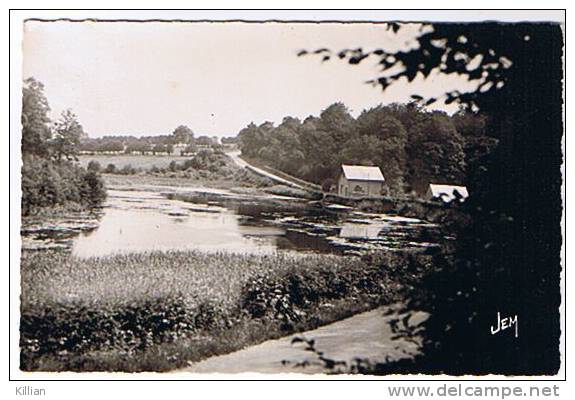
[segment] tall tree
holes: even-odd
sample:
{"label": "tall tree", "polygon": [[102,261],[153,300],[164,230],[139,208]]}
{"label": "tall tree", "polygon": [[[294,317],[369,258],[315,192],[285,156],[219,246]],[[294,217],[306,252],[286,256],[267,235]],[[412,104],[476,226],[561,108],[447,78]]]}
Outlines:
{"label": "tall tree", "polygon": [[346,142],[344,147],[341,152],[341,159],[342,163],[364,165],[370,166],[379,165],[382,163],[383,155],[383,142],[379,137],[372,135],[364,135],[362,136],[355,136]]}
{"label": "tall tree", "polygon": [[297,118],[286,117],[278,127],[274,130],[273,135],[275,142],[272,147],[276,155],[274,161],[274,166],[279,169],[291,174],[295,174],[304,160],[304,154],[301,147],[299,132],[301,123]]}
{"label": "tall tree", "polygon": [[356,126],[359,134],[363,136],[369,135],[373,135],[380,140],[378,159],[374,161],[382,169],[386,182],[386,186],[391,188],[392,193],[403,193],[405,188],[406,171],[408,162],[406,153],[407,137],[407,132],[402,123],[392,115],[388,108],[379,106],[365,111],[358,117]]}
{"label": "tall tree", "polygon": [[77,161],[78,149],[81,137],[85,135],[84,131],[78,120],[76,115],[69,109],[62,112],[60,119],[54,123],[53,136],[51,140],[52,154],[55,160],[59,162],[63,160],[73,160]]}
{"label": "tall tree", "polygon": [[419,193],[424,193],[429,183],[462,184],[465,176],[465,164],[464,141],[447,115],[437,112],[426,114],[425,118],[412,127],[408,138],[407,151],[409,155],[409,182],[412,189]]}
{"label": "tall tree", "polygon": [[243,155],[248,156],[254,156],[257,152],[261,146],[258,135],[257,127],[252,121],[248,126],[244,128],[238,133],[239,147]]}
{"label": "tall tree", "polygon": [[22,115],[21,113],[22,131],[22,152],[23,156],[34,155],[47,156],[49,149],[46,142],[51,138],[50,119],[48,116],[50,109],[47,98],[44,93],[44,85],[40,82],[31,77],[25,80],[23,84]]}
{"label": "tall tree", "polygon": [[97,172],[89,171],[69,161],[75,160],[80,139],[84,133],[74,114],[70,110],[63,112],[59,120],[52,124],[48,114],[50,109],[44,93],[44,85],[32,78],[28,78],[23,84],[22,123],[22,150],[23,162],[21,171],[22,207],[22,216],[27,215],[44,208],[72,204],[76,207],[80,205],[91,207],[101,203],[105,196],[105,189],[101,178]]}
{"label": "tall tree", "polygon": [[307,117],[302,126],[300,132],[300,141],[304,155],[305,162],[299,169],[299,174],[306,179],[316,183],[321,183],[326,179],[334,177],[338,170],[340,161],[339,156],[339,148],[333,136],[328,132],[322,129],[322,124],[320,119],[316,117]]}
{"label": "tall tree", "polygon": [[187,144],[192,143],[194,136],[194,134],[192,130],[188,127],[184,125],[180,125],[173,131],[172,135],[173,143],[176,144],[180,143]]}
{"label": "tall tree", "polygon": [[338,102],[331,105],[321,112],[320,119],[321,129],[331,134],[339,147],[347,140],[348,140],[353,133],[354,119],[345,105],[340,102]]}

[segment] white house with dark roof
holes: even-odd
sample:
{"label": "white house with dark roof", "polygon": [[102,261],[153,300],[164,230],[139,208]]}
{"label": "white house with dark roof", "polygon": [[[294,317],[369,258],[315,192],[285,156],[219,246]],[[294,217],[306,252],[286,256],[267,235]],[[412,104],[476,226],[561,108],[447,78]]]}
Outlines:
{"label": "white house with dark roof", "polygon": [[337,189],[338,195],[343,197],[360,198],[366,198],[381,197],[385,179],[379,167],[369,166],[347,165],[343,164],[341,172],[338,180]]}
{"label": "white house with dark roof", "polygon": [[442,184],[429,184],[428,190],[426,196],[427,199],[441,199],[444,203],[448,203],[458,198],[461,203],[468,198],[469,194],[467,189],[465,186],[461,186]]}

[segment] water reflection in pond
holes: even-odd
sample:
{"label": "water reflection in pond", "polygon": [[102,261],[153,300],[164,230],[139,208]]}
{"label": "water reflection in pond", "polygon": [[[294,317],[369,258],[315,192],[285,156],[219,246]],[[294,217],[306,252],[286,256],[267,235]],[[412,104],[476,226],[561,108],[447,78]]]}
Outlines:
{"label": "water reflection in pond", "polygon": [[362,239],[366,240],[373,239],[377,239],[379,234],[382,229],[382,225],[370,224],[344,223],[340,231],[340,237],[350,239]]}
{"label": "water reflection in pond", "polygon": [[[426,248],[433,244],[418,239],[422,230],[437,231],[436,227],[418,220],[382,214],[368,214],[356,212],[347,208],[326,209],[316,204],[274,199],[250,198],[235,198],[228,193],[217,194],[215,200],[211,192],[209,201],[203,201],[201,196],[192,203],[176,200],[154,192],[110,190],[107,201],[98,223],[90,225],[90,229],[70,229],[62,247],[70,248],[73,254],[80,257],[99,256],[125,252],[178,249],[194,249],[207,252],[226,251],[244,253],[270,253],[278,250],[324,252],[340,254],[375,249]],[[42,247],[37,243],[53,244],[49,229],[32,229],[29,225],[22,230],[24,248]],[[59,224],[52,226],[61,228]]]}

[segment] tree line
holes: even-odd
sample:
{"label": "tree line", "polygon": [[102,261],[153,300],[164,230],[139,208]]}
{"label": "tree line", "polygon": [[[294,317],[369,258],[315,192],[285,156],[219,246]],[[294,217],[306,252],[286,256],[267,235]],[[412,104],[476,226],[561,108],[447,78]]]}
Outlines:
{"label": "tree line", "polygon": [[440,111],[427,111],[415,103],[383,105],[364,110],[356,120],[343,103],[334,103],[321,112],[319,116],[310,116],[302,122],[298,118],[287,117],[276,127],[269,121],[258,126],[252,123],[239,132],[239,145],[244,156],[258,159],[275,168],[297,177],[322,185],[326,190],[334,183],[342,163],[379,166],[383,172],[390,194],[401,194],[424,191],[430,182],[460,184],[467,184],[467,165],[494,146],[496,141],[488,136],[485,130],[485,118],[480,115],[461,111],[452,116]]}
{"label": "tree line", "polygon": [[50,107],[44,92],[44,85],[33,78],[27,78],[23,84],[22,112],[21,116],[22,130],[22,215],[28,215],[42,208],[58,206],[80,208],[95,206],[101,203],[105,197],[104,184],[99,174],[93,171],[88,171],[74,163],[77,159],[79,144],[85,133],[75,114],[70,110],[65,110],[55,122],[49,117]]}
{"label": "tree line", "polygon": [[193,130],[184,125],[180,125],[169,135],[145,136],[139,137],[123,135],[111,135],[98,138],[84,138],[80,144],[80,150],[84,152],[122,152],[128,154],[139,153],[143,154],[154,153],[165,153],[170,154],[174,152],[174,145],[185,145],[184,152],[192,153],[197,151],[198,146],[218,146],[217,139],[204,135],[195,137]]}

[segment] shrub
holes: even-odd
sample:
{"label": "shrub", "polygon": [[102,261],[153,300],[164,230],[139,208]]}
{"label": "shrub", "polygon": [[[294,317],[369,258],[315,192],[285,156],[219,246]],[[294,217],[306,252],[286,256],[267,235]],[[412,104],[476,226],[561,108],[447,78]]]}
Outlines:
{"label": "shrub", "polygon": [[35,358],[48,354],[67,352],[79,353],[111,348],[124,351],[146,349],[154,344],[170,342],[195,329],[193,314],[186,310],[183,300],[180,296],[170,296],[154,299],[149,299],[120,308],[107,307],[97,310],[78,304],[57,304],[40,310],[24,311],[21,316],[21,334],[22,364],[27,365],[33,364]]}
{"label": "shrub", "polygon": [[116,172],[123,175],[132,175],[137,173],[139,171],[130,164],[127,164],[118,171]]}
{"label": "shrub", "polygon": [[178,163],[174,160],[170,162],[169,167],[168,166],[169,171],[173,172],[177,172],[179,169]]}
{"label": "shrub", "polygon": [[96,172],[96,173],[101,171],[101,166],[99,162],[95,160],[91,160],[88,164],[87,166],[87,170],[92,172]]}
{"label": "shrub", "polygon": [[194,168],[195,162],[194,163],[193,159],[189,159],[185,160],[182,166],[182,170],[186,170],[192,168]]}
{"label": "shrub", "polygon": [[117,169],[114,163],[109,163],[106,167],[104,171],[104,173],[107,173],[112,174],[116,173]]}
{"label": "shrub", "polygon": [[102,180],[100,175],[96,172],[92,171],[88,171],[83,177],[82,196],[83,200],[90,206],[96,206],[100,204],[105,200],[106,196],[106,192],[103,180]]}
{"label": "shrub", "polygon": [[55,162],[50,160],[38,158],[28,158],[24,163],[22,169],[22,215],[28,215],[42,208],[49,207],[74,205],[82,207],[90,207],[100,204],[105,197],[105,190],[103,182],[98,173],[92,171],[88,171],[68,161]]}

